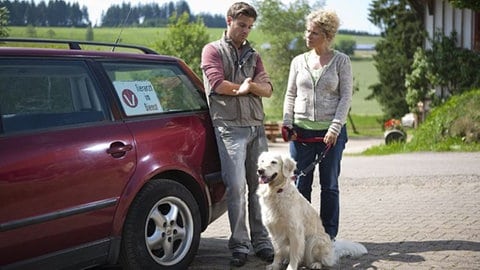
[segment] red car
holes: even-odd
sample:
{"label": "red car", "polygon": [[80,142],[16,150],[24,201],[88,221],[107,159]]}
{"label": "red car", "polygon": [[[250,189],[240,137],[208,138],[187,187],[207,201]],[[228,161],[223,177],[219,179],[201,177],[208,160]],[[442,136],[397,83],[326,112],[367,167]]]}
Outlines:
{"label": "red car", "polygon": [[[127,45],[51,40],[0,39],[0,269],[82,269],[100,265],[120,264],[126,269],[186,269],[193,259],[198,248],[201,233],[213,221],[226,211],[225,194],[215,138],[201,81],[181,59],[156,54],[147,48]],[[33,48],[45,43],[64,49]],[[108,47],[111,51],[99,51],[99,47]]]}

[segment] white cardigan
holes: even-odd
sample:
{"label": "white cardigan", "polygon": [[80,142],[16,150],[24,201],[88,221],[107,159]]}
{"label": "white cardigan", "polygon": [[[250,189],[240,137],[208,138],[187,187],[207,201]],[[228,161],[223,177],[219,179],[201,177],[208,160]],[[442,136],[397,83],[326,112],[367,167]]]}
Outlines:
{"label": "white cardigan", "polygon": [[314,83],[308,66],[306,60],[310,52],[303,53],[295,57],[291,62],[289,75],[283,110],[283,124],[291,126],[296,119],[324,122],[331,122],[329,130],[338,135],[342,126],[345,124],[351,104],[353,89],[353,78],[350,58],[345,54],[335,50],[334,55],[326,67],[325,66],[318,80]]}

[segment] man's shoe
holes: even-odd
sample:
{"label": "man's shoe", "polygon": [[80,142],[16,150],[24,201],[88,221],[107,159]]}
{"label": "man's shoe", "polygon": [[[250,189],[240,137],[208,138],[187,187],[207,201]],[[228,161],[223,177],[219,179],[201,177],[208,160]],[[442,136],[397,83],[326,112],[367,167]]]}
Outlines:
{"label": "man's shoe", "polygon": [[268,248],[266,248],[259,250],[256,254],[256,256],[260,258],[262,260],[269,263],[273,262],[274,257],[274,253],[272,249]]}
{"label": "man's shoe", "polygon": [[233,252],[232,255],[232,259],[231,257],[230,263],[231,265],[236,267],[240,267],[244,265],[246,265],[245,264],[247,260],[247,254],[245,253],[237,252]]}

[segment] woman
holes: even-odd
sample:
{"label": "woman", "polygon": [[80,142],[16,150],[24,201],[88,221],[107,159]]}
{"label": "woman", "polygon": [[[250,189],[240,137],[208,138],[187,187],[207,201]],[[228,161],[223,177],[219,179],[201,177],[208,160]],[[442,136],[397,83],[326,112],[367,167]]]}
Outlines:
{"label": "woman", "polygon": [[[319,171],[321,191],[320,217],[327,232],[333,241],[338,233],[339,221],[339,196],[338,179],[340,172],[341,158],[347,141],[346,120],[351,103],[353,80],[350,58],[345,54],[332,49],[333,41],[339,26],[339,19],[335,12],[324,10],[317,10],[307,16],[305,36],[306,45],[310,50],[295,57],[291,63],[290,70],[283,111],[283,124],[285,128],[296,131],[297,139],[290,143],[290,152],[292,157],[297,163],[297,171],[302,171],[314,162],[323,152],[327,144],[331,146],[325,157],[319,164]],[[307,200],[311,201],[312,182],[314,174],[312,170],[303,175],[298,176],[296,184],[298,189]],[[323,137],[323,141],[305,142],[303,139]]]}

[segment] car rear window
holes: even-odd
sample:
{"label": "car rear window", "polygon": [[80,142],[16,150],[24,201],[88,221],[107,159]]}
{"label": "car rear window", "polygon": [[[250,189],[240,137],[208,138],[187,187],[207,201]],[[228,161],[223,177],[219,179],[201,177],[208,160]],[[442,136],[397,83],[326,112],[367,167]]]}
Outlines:
{"label": "car rear window", "polygon": [[174,64],[138,63],[104,62],[102,64],[108,75],[115,89],[121,103],[124,111],[127,116],[132,116],[156,114],[202,110],[207,109],[206,101],[202,98],[201,93],[192,83],[184,72]]}
{"label": "car rear window", "polygon": [[99,94],[84,62],[80,61],[64,61],[41,59],[18,60],[14,59],[0,59],[0,108],[2,133],[9,133],[86,123],[101,121],[106,119],[102,98]]}

